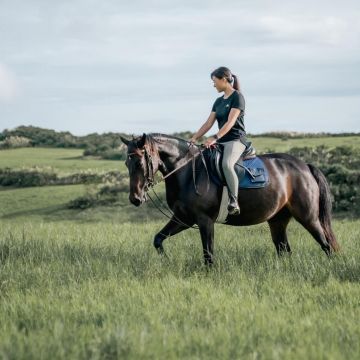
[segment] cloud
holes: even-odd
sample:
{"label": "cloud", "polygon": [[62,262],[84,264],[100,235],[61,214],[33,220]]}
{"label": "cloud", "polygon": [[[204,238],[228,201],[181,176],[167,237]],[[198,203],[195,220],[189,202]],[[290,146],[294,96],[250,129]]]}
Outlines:
{"label": "cloud", "polygon": [[258,20],[259,25],[269,34],[268,37],[276,41],[282,41],[288,43],[295,42],[310,44],[340,46],[352,45],[358,41],[358,37],[353,35],[360,32],[359,22],[350,22],[349,19],[336,16],[316,16],[302,15],[282,16],[270,15],[261,17]]}
{"label": "cloud", "polygon": [[[108,128],[120,126],[116,118],[127,119],[129,128],[142,121],[141,126],[159,126],[160,122],[167,126],[171,120],[181,122],[179,128],[187,129],[195,123],[181,120],[206,117],[208,108],[219,94],[214,91],[209,74],[214,68],[222,65],[227,66],[238,75],[246,98],[272,97],[280,102],[269,101],[263,106],[263,100],[249,104],[249,117],[257,115],[255,107],[261,107],[270,112],[276,110],[278,120],[280,111],[290,115],[293,109],[285,109],[290,97],[298,97],[297,107],[310,96],[319,104],[322,96],[327,96],[331,105],[334,97],[348,97],[353,109],[360,109],[356,97],[360,95],[360,1],[346,0],[346,7],[341,2],[325,0],[294,2],[255,0],[247,1],[229,0],[223,1],[161,0],[121,2],[114,0],[99,2],[95,0],[67,0],[51,3],[41,0],[13,0],[2,7],[0,14],[0,37],[2,61],[10,67],[0,79],[0,101],[10,101],[16,98],[18,80],[25,94],[14,106],[0,109],[1,121],[17,122],[21,119],[41,119],[67,127],[75,127],[78,121],[84,130],[94,128],[96,119],[99,132],[107,120]],[[338,123],[338,114],[324,111],[329,122]],[[358,121],[358,116],[353,115],[353,127]],[[320,117],[320,107],[315,107]],[[94,120],[91,125],[86,119]]]}
{"label": "cloud", "polygon": [[18,93],[18,87],[17,82],[14,75],[13,74],[4,64],[0,63],[0,101],[5,102],[11,102],[17,97]]}

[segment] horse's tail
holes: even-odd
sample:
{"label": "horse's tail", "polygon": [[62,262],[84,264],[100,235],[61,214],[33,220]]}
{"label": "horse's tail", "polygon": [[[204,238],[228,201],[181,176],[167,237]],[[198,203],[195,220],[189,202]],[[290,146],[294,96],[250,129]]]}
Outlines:
{"label": "horse's tail", "polygon": [[330,189],[327,181],[323,173],[316,167],[311,164],[307,164],[313,176],[318,183],[320,196],[319,199],[319,219],[323,229],[326,238],[328,242],[334,251],[339,251],[340,249],[339,244],[338,244],[334,233],[331,226],[331,212],[332,208],[331,197]]}

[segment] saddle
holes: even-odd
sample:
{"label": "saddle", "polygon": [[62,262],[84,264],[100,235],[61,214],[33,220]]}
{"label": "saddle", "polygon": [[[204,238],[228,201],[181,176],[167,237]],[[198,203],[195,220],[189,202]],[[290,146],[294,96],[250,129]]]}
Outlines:
{"label": "saddle", "polygon": [[[251,142],[246,142],[246,147],[243,153],[238,155],[239,157],[235,164],[235,171],[239,179],[239,188],[264,188],[269,182],[269,178],[268,171],[264,163],[260,158],[256,156],[256,152]],[[216,184],[226,186],[226,182],[222,167],[223,149],[223,145],[217,142],[214,147],[209,149],[206,155],[209,168],[209,175]]]}

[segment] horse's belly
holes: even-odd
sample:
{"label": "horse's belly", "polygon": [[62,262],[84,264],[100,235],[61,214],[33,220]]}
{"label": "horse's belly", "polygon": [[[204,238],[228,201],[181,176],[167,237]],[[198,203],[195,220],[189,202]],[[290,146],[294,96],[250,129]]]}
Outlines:
{"label": "horse's belly", "polygon": [[268,220],[284,207],[287,202],[287,195],[285,190],[281,188],[275,190],[274,185],[276,184],[273,184],[261,189],[239,189],[239,197],[238,197],[240,209],[240,214],[235,216],[229,215],[226,220],[226,224],[233,225],[242,226],[259,224]]}

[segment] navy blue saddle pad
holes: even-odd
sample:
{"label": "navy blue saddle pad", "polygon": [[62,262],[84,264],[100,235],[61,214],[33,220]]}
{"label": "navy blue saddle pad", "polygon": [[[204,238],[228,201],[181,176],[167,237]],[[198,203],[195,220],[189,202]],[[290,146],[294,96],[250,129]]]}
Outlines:
{"label": "navy blue saddle pad", "polygon": [[[261,158],[255,156],[255,157],[243,160],[242,165],[241,164],[241,160],[235,164],[235,171],[237,174],[239,179],[242,178],[239,183],[239,188],[262,188],[266,186],[269,182],[269,176],[268,171],[264,163]],[[219,177],[214,164],[215,158],[212,156],[207,160],[211,162],[209,172],[210,176],[214,182],[218,185],[225,185],[221,178]],[[221,170],[222,176],[224,177],[222,169]],[[221,156],[220,161],[221,164],[222,157]]]}
{"label": "navy blue saddle pad", "polygon": [[[243,166],[245,170],[245,174],[239,184],[239,188],[260,188],[264,187],[268,184],[269,180],[269,176],[268,171],[263,161],[258,157],[243,160]],[[241,166],[237,162],[235,165],[235,170],[238,176],[242,176],[242,171]]]}

